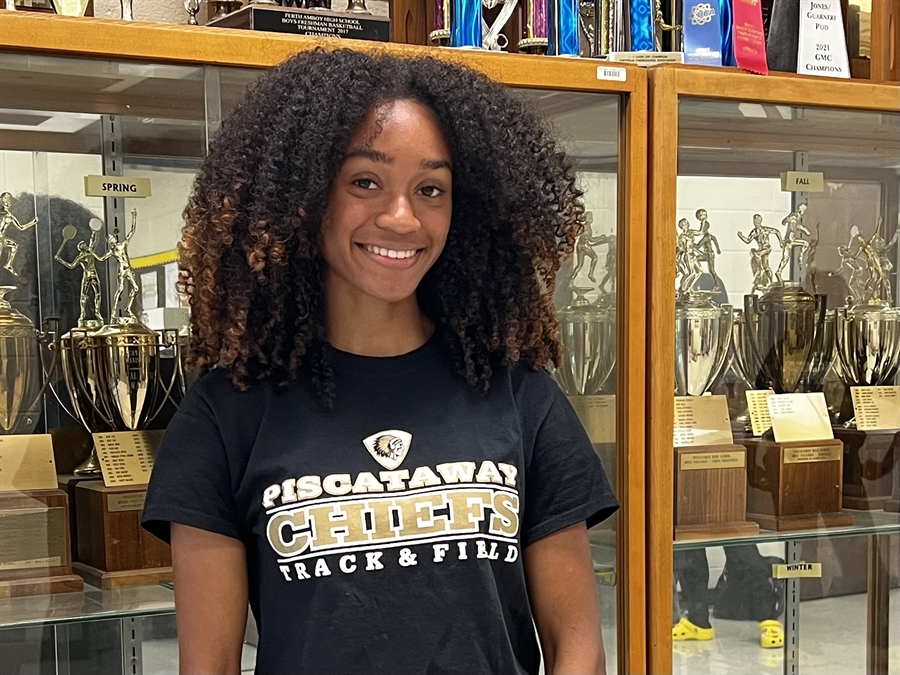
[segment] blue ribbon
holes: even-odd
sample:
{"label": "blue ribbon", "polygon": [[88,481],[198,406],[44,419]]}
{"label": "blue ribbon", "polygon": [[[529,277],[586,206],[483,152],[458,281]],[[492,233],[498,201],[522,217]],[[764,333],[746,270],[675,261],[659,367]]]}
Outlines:
{"label": "blue ribbon", "polygon": [[723,24],[721,4],[729,0],[685,0],[684,6],[683,25],[684,46],[685,62],[690,64],[723,66]]}
{"label": "blue ribbon", "polygon": [[580,56],[580,34],[578,22],[579,4],[578,0],[549,0],[548,7],[548,55],[557,55]]}
{"label": "blue ribbon", "polygon": [[482,0],[452,0],[451,35],[451,47],[482,48]]}
{"label": "blue ribbon", "polygon": [[631,51],[655,51],[656,47],[655,38],[655,14],[653,0],[630,0],[629,5],[631,44]]}
{"label": "blue ribbon", "polygon": [[736,66],[736,63],[733,46],[733,21],[731,0],[719,0],[720,8],[720,16],[722,24],[722,64],[726,66]]}

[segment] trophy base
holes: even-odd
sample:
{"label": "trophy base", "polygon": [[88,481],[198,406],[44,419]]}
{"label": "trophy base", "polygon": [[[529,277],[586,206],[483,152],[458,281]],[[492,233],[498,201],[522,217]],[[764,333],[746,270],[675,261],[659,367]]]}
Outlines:
{"label": "trophy base", "polygon": [[285,7],[274,5],[248,5],[234,12],[210,21],[207,25],[216,27],[244,29],[300,35],[368,40],[386,42],[390,41],[391,23],[389,18],[377,16],[317,9],[304,9]]}
{"label": "trophy base", "polygon": [[884,512],[900,513],[900,499],[893,498],[886,501],[884,507]]}
{"label": "trophy base", "polygon": [[75,592],[83,589],[83,581],[72,574],[69,532],[68,500],[64,491],[57,489],[12,491],[0,493],[0,598],[56,593]]}
{"label": "trophy base", "polygon": [[812,514],[803,516],[785,516],[781,517],[765,514],[759,514],[748,512],[748,518],[756,522],[762,529],[777,531],[786,531],[816,529],[826,527],[852,526],[854,522],[854,516],[849,513],[841,512]]}
{"label": "trophy base", "polygon": [[[75,486],[75,502],[77,534],[77,572],[85,576],[84,570],[97,570],[98,574],[91,574],[90,582],[98,581],[114,587],[108,584],[139,585],[144,571],[150,571],[146,576],[152,581],[161,569],[171,569],[171,547],[140,527],[140,519],[146,495],[146,485],[106,487],[101,481],[84,481]],[[104,575],[121,572],[125,580],[120,582],[118,576],[109,577],[109,582]]]}
{"label": "trophy base", "polygon": [[[85,481],[97,481],[101,478],[97,476],[77,476],[73,474],[58,474],[57,477],[59,489],[66,492],[69,505],[75,505],[75,490],[77,485]],[[77,553],[78,549],[77,538],[78,530],[76,520],[76,508],[69,508],[69,532],[71,544],[71,554],[73,562],[77,560]]]}
{"label": "trophy base", "polygon": [[169,583],[173,581],[173,570],[172,566],[166,567],[126,570],[111,572],[102,570],[83,563],[73,563],[74,570],[84,582],[101,589],[112,589]]}
{"label": "trophy base", "polygon": [[852,524],[854,516],[842,513],[843,442],[835,439],[808,441],[778,442],[758,439],[744,441],[747,451],[748,517],[764,528],[780,531]]}
{"label": "trophy base", "polygon": [[842,428],[834,428],[834,435],[844,443],[843,472],[843,508],[863,510],[881,510],[892,495],[892,481],[895,464],[900,457],[900,434],[895,431],[864,431]]}
{"label": "trophy base", "polygon": [[726,536],[743,536],[758,533],[759,528],[755,523],[747,522],[746,511],[747,501],[746,460],[747,452],[743,446],[732,444],[675,448],[675,538],[679,540]]}
{"label": "trophy base", "polygon": [[713,539],[752,536],[758,535],[760,527],[756,522],[748,521],[737,521],[724,523],[697,525],[675,526],[675,541],[703,539]]}
{"label": "trophy base", "polygon": [[80,592],[84,590],[84,580],[76,574],[66,574],[46,577],[5,580],[0,580],[0,599],[41,595]]}

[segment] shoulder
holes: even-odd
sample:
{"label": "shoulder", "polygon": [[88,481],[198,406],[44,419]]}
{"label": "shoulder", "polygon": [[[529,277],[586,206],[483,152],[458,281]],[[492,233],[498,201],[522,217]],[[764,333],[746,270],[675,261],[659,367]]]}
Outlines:
{"label": "shoulder", "polygon": [[550,410],[564,395],[556,382],[547,370],[543,368],[534,369],[524,364],[514,364],[508,367],[508,376],[511,389],[521,417],[526,417],[540,421],[547,415]]}
{"label": "shoulder", "polygon": [[204,414],[214,418],[222,416],[227,417],[233,415],[238,411],[245,412],[249,407],[264,406],[267,399],[274,389],[270,383],[253,384],[243,390],[236,387],[228,370],[223,368],[214,368],[198,377],[188,390],[179,410],[192,415]]}

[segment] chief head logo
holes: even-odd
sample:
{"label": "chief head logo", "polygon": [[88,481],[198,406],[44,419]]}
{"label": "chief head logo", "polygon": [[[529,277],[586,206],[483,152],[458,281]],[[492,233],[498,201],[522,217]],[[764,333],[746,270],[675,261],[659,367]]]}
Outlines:
{"label": "chief head logo", "polygon": [[386,469],[394,470],[403,462],[407,455],[411,444],[412,435],[407,432],[398,430],[386,430],[374,434],[363,440],[364,445],[375,460]]}

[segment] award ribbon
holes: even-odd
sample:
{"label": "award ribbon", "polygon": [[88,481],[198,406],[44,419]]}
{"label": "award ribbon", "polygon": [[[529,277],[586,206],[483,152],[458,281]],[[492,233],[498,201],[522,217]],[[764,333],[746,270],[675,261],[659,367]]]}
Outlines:
{"label": "award ribbon", "polygon": [[723,27],[719,4],[716,0],[687,0],[684,4],[683,28],[685,61],[689,64],[722,66],[722,55],[722,31]]}
{"label": "award ribbon", "polygon": [[631,51],[655,51],[655,8],[652,0],[629,0],[629,13],[631,37]]}
{"label": "award ribbon", "polygon": [[580,56],[580,35],[578,21],[579,11],[578,0],[548,0],[549,22],[548,55]]}
{"label": "award ribbon", "polygon": [[846,44],[840,0],[801,0],[799,35],[799,48],[797,70],[799,74],[850,78],[849,61]]}
{"label": "award ribbon", "polygon": [[734,26],[733,30],[734,42],[734,53],[737,66],[745,70],[759,74],[767,75],[769,71],[767,65],[765,39],[761,4],[760,0],[734,0]]}
{"label": "award ribbon", "polygon": [[452,0],[451,25],[451,47],[482,48],[482,0]]}

